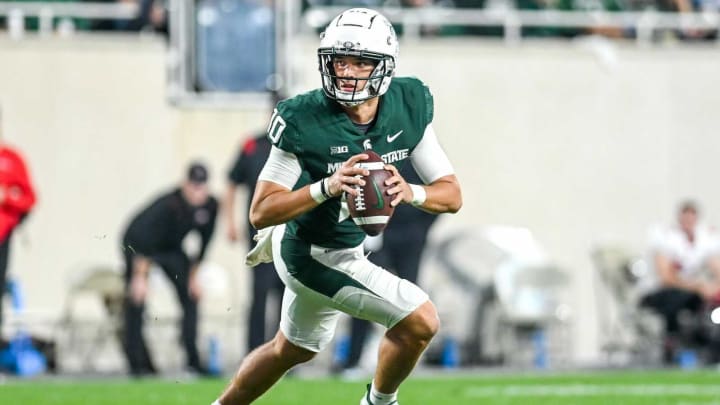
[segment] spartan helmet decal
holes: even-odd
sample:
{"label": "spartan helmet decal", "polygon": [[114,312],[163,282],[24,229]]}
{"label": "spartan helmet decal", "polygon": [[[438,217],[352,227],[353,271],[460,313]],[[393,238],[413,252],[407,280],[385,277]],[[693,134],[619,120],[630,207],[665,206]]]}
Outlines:
{"label": "spartan helmet decal", "polygon": [[[362,8],[353,8],[345,11],[333,19],[321,35],[320,45],[318,49],[319,69],[321,76],[323,88],[326,96],[345,106],[352,106],[360,104],[369,99],[383,95],[387,90],[395,71],[399,48],[396,34],[390,22],[381,14],[373,10]],[[354,56],[376,61],[377,65],[369,77],[363,78],[355,78],[355,89],[351,91],[344,91],[337,86],[337,76],[333,67],[333,58],[337,56]],[[368,80],[363,90],[357,90],[359,80]]]}

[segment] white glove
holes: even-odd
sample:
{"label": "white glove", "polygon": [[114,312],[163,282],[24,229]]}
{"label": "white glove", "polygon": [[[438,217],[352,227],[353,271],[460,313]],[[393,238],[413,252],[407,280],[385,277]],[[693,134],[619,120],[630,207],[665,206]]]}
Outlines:
{"label": "white glove", "polygon": [[273,261],[272,242],[272,233],[276,226],[269,226],[258,231],[258,233],[253,238],[257,243],[253,249],[246,255],[245,264],[248,266],[253,267],[261,263],[268,263]]}

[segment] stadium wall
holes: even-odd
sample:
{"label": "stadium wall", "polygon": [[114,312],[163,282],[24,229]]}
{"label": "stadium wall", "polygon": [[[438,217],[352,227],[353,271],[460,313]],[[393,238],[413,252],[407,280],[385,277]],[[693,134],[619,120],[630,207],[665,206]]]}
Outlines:
{"label": "stadium wall", "polygon": [[[436,100],[435,127],[463,185],[465,205],[460,215],[444,218],[432,235],[436,239],[453,229],[498,224],[527,226],[572,278],[571,304],[574,309],[574,359],[582,361],[598,358],[597,309],[589,251],[599,241],[615,241],[640,251],[649,224],[671,219],[676,201],[687,196],[695,197],[705,206],[710,223],[720,218],[720,194],[715,177],[720,138],[717,134],[717,107],[720,103],[720,56],[716,48],[699,46],[637,47],[633,44],[612,45],[596,40],[573,42],[528,42],[512,47],[476,40],[442,39],[403,43],[399,73],[419,76],[431,86]],[[150,198],[180,179],[186,162],[199,157],[211,164],[212,186],[219,195],[224,185],[225,173],[244,136],[265,125],[266,109],[232,110],[188,110],[171,107],[165,100],[165,53],[162,39],[139,37],[80,37],[73,39],[0,40],[0,100],[3,110],[4,138],[26,152],[39,193],[40,203],[14,242],[11,270],[24,283],[29,314],[41,319],[58,319],[71,281],[95,263],[120,266],[119,236],[128,216]],[[228,245],[221,225],[208,257],[227,272],[232,288],[214,293],[202,309],[206,313],[225,313],[242,326],[249,290],[242,264],[243,247]],[[293,48],[298,92],[318,85],[314,38],[301,38]],[[150,309],[176,314],[171,296]]]}

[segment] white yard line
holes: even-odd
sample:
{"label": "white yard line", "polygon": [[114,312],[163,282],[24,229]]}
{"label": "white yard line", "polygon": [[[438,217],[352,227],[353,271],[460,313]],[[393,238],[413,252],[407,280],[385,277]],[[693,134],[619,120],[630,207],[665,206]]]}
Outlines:
{"label": "white yard line", "polygon": [[716,401],[709,402],[705,402],[685,401],[680,401],[675,404],[676,405],[720,405],[720,402]]}
{"label": "white yard line", "polygon": [[515,384],[495,387],[470,387],[465,390],[466,397],[495,397],[499,396],[514,397],[582,397],[605,396],[632,396],[637,397],[670,396],[720,397],[720,386],[693,384],[672,384],[668,385],[652,384],[623,385],[607,384],[554,384],[550,385],[544,384],[519,385]]}

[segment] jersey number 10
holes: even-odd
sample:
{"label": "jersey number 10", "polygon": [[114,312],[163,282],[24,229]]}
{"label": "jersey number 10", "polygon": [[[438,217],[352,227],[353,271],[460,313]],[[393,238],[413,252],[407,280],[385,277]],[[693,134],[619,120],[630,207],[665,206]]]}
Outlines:
{"label": "jersey number 10", "polygon": [[275,144],[278,142],[286,126],[284,119],[278,114],[278,110],[274,109],[273,115],[271,117],[270,122],[267,129],[268,136],[272,143]]}

